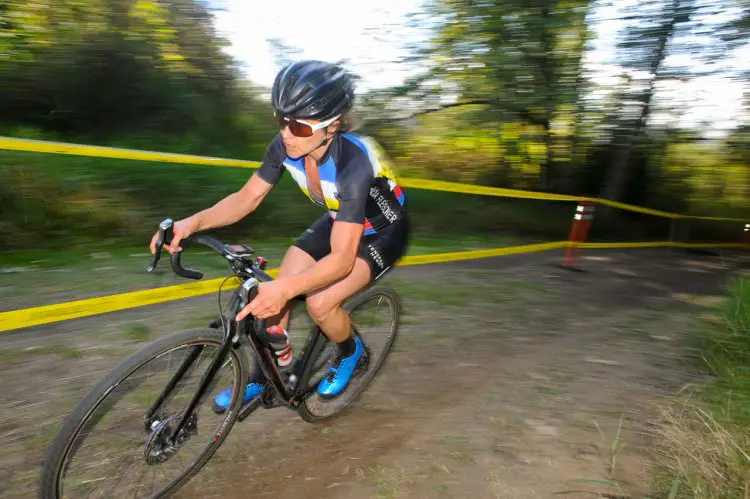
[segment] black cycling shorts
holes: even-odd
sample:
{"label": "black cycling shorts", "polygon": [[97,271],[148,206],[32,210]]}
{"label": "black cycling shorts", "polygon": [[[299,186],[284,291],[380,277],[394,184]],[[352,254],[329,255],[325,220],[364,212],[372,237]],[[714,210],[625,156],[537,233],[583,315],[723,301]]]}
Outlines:
{"label": "black cycling shorts", "polygon": [[[360,245],[358,256],[362,258],[369,264],[371,272],[371,280],[377,279],[404,255],[407,247],[410,231],[408,215],[404,215],[401,219],[371,235],[363,236]],[[330,241],[334,220],[329,214],[325,214],[316,220],[293,244],[307,253],[317,261],[331,253]]]}

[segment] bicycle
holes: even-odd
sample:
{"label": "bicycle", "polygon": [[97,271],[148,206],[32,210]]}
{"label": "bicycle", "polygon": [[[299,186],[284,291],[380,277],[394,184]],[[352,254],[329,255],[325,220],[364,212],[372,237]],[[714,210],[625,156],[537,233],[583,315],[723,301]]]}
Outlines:
{"label": "bicycle", "polygon": [[[202,272],[182,267],[181,256],[194,243],[205,245],[224,257],[239,284],[225,309],[221,310],[221,286],[218,292],[220,316],[205,328],[188,329],[167,335],[132,354],[111,370],[78,404],[65,420],[49,449],[42,468],[40,496],[46,498],[72,497],[69,491],[63,491],[63,480],[71,470],[67,459],[78,456],[92,435],[83,428],[88,423],[107,423],[115,430],[137,430],[140,438],[106,439],[100,442],[106,449],[120,451],[116,458],[129,472],[133,465],[145,464],[135,491],[138,496],[144,476],[151,478],[150,497],[164,497],[177,491],[200,471],[223,443],[236,422],[244,420],[259,408],[286,407],[297,412],[302,419],[311,423],[327,420],[339,414],[360,396],[383,365],[395,339],[400,316],[400,298],[391,288],[369,286],[349,299],[344,305],[366,346],[366,358],[344,392],[330,401],[317,396],[316,386],[326,375],[334,346],[316,325],[310,330],[301,353],[288,368],[278,368],[275,354],[262,338],[267,322],[251,316],[236,322],[233,317],[257,294],[259,282],[274,279],[265,270],[267,262],[262,256],[253,261],[254,250],[246,245],[226,244],[206,235],[193,235],[181,242],[182,251],[171,254],[171,269],[181,277],[196,280],[203,278]],[[71,485],[80,487],[83,496],[109,497],[122,488],[119,478],[102,491],[97,488],[114,477],[99,468],[114,461],[95,453],[84,463],[83,476],[71,478]],[[373,349],[374,337],[363,334],[367,320],[355,320],[354,313],[373,300],[386,304],[390,311],[390,320],[382,347]],[[243,402],[251,358],[257,362],[267,381],[261,396]],[[231,401],[224,412],[201,413],[200,404],[213,400],[212,391],[216,386],[232,388]],[[196,372],[204,360],[197,361],[207,346],[217,351],[198,381],[197,389],[189,391],[180,399],[178,391],[187,384],[187,377]],[[133,401],[124,406],[134,412],[134,421],[126,421],[115,406],[128,398],[133,390],[143,386],[152,388],[157,396],[146,399],[133,396]],[[161,382],[150,383],[137,375],[151,361],[175,371]],[[156,269],[164,243],[172,240],[173,222],[167,218],[160,224],[157,247],[148,271]],[[210,435],[206,446],[186,467],[180,453],[200,436]],[[231,366],[232,383],[218,383],[219,370]],[[174,476],[165,474],[165,470],[179,461],[184,468]],[[158,470],[168,483],[154,490]],[[218,427],[206,433],[213,417],[219,417]],[[169,403],[182,400],[177,409],[166,409]],[[172,355],[184,350],[184,357],[172,361]],[[119,396],[112,395],[121,388],[126,392]],[[295,301],[305,301],[305,296],[298,296]],[[133,496],[131,487],[126,494]]]}

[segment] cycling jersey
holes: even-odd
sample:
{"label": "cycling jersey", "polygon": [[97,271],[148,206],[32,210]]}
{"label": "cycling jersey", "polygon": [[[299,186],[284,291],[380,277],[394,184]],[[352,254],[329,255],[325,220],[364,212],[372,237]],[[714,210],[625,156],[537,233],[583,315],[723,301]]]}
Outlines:
{"label": "cycling jersey", "polygon": [[351,133],[336,134],[319,164],[318,168],[324,200],[313,196],[308,188],[303,158],[289,158],[280,133],[269,145],[258,173],[261,178],[274,185],[279,181],[285,169],[289,171],[296,183],[313,203],[327,208],[332,219],[364,224],[364,235],[374,234],[404,217],[404,190],[399,186],[380,146],[370,138]]}

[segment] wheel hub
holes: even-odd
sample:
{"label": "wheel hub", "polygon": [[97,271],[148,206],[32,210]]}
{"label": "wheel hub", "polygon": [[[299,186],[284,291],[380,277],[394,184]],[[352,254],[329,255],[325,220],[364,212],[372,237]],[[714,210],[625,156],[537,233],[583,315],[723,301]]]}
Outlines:
{"label": "wheel hub", "polygon": [[174,429],[177,425],[180,415],[174,415],[161,422],[155,420],[152,424],[153,429],[146,443],[144,451],[144,456],[146,463],[150,465],[161,464],[165,462],[175,455],[182,446],[192,435],[197,434],[197,417],[194,412],[188,419],[183,429],[174,441],[174,445],[169,443],[170,437],[174,434]]}

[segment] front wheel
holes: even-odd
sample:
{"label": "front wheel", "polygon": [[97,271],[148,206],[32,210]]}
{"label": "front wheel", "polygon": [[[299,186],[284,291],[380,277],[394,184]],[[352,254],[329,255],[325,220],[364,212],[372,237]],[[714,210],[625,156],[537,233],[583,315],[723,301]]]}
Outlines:
{"label": "front wheel", "polygon": [[[315,390],[299,405],[298,412],[305,421],[316,423],[331,418],[340,413],[360,396],[385,362],[397,334],[400,314],[400,301],[398,296],[391,288],[372,288],[360,294],[356,295],[343,306],[349,311],[352,323],[365,345],[367,358],[342,394],[331,400],[322,399]],[[313,364],[313,372],[310,378],[311,385],[316,385],[328,371],[327,361],[334,355],[334,344],[327,340]]]}
{"label": "front wheel", "polygon": [[[198,389],[201,379],[218,352],[222,341],[222,332],[215,329],[202,328],[183,331],[165,337],[128,357],[93,388],[66,419],[51,446],[43,467],[41,478],[41,497],[45,499],[84,497],[163,497],[181,486],[200,470],[221,445],[235,422],[244,391],[247,374],[246,360],[239,352],[230,349],[207,391],[180,434],[173,435],[177,421]],[[211,404],[216,393],[231,388],[230,410],[218,415],[212,411]],[[165,398],[161,397],[178,370],[185,373]],[[145,417],[148,411],[160,397],[164,400],[152,417]]]}

